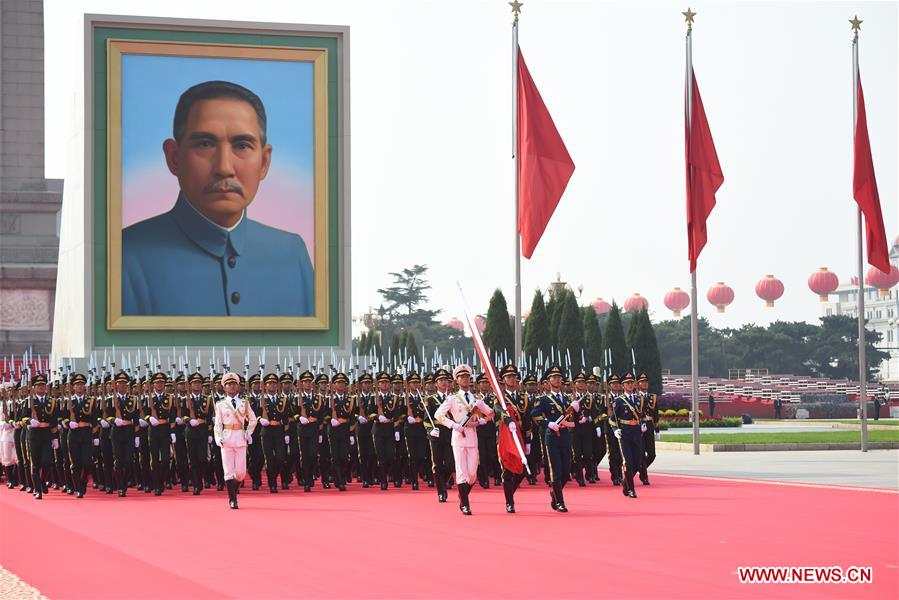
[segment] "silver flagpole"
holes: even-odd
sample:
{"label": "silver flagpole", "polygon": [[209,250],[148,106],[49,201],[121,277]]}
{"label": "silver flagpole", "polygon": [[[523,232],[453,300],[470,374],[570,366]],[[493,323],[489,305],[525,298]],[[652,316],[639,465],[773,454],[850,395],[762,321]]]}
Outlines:
{"label": "silver flagpole", "polygon": [[[866,373],[865,326],[864,265],[863,234],[863,221],[861,208],[858,206],[857,219],[857,248],[858,270],[858,289],[857,293],[858,309],[858,342],[859,380],[860,424],[861,452],[868,452]],[[853,93],[853,146],[857,124],[858,76],[858,36],[861,22],[856,16],[854,20],[850,20],[853,26],[854,35],[852,43]]]}
{"label": "silver flagpole", "polygon": [[[694,455],[700,455],[699,418],[699,394],[698,319],[697,296],[697,278],[695,268],[691,273],[691,402],[693,451]],[[694,14],[689,7],[687,13],[682,13],[686,18],[687,26],[686,41],[686,116],[688,135],[686,135],[689,185],[693,177],[692,168],[689,164],[689,151],[690,137],[689,133],[692,123],[692,25]]]}
{"label": "silver flagpole", "polygon": [[515,198],[514,207],[515,212],[513,221],[514,227],[515,251],[515,281],[514,285],[515,307],[514,347],[516,357],[521,356],[522,346],[522,335],[521,268],[520,242],[519,221],[519,168],[518,145],[518,81],[519,77],[518,66],[519,45],[518,40],[518,28],[519,16],[522,4],[516,0],[509,3],[512,7],[513,17],[512,35],[513,47],[514,77],[513,112],[514,116],[513,135],[514,179],[514,194]]}

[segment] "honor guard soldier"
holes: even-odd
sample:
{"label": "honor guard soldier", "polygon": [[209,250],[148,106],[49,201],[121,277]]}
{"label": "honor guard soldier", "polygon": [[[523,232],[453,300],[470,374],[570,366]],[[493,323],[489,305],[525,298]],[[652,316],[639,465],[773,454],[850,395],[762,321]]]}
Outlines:
{"label": "honor guard soldier", "polygon": [[574,388],[573,399],[579,403],[581,408],[575,420],[575,425],[572,436],[573,450],[573,462],[574,478],[580,487],[586,487],[585,475],[589,480],[593,454],[593,438],[595,434],[592,415],[593,409],[593,396],[587,392],[587,378],[585,372],[580,372],[575,377],[573,383]]}
{"label": "honor guard soldier", "polygon": [[373,379],[370,373],[365,372],[358,379],[359,390],[357,403],[358,409],[356,436],[359,458],[359,468],[363,488],[369,488],[374,483],[375,454],[373,434],[373,427],[378,415],[377,405],[372,390]]}
{"label": "honor guard soldier", "polygon": [[187,427],[186,420],[186,409],[188,380],[182,372],[174,379],[174,395],[176,407],[174,422],[171,426],[171,430],[174,435],[173,447],[175,472],[181,485],[181,492],[189,492],[190,468],[185,436]]}
{"label": "honor guard soldier", "polygon": [[323,406],[322,398],[314,393],[314,375],[306,369],[300,376],[301,390],[298,405],[299,413],[296,419],[300,423],[299,432],[300,453],[302,465],[304,492],[310,492],[314,482],[314,472],[316,460],[318,455],[319,419]]}
{"label": "honor guard soldier", "polygon": [[73,495],[75,491],[75,485],[71,475],[71,461],[68,447],[70,416],[68,408],[72,390],[71,383],[67,376],[63,376],[62,386],[59,381],[54,381],[50,388],[49,395],[56,401],[59,447],[54,451],[55,457],[56,477],[53,489],[59,489],[59,485],[63,485],[63,491],[69,495]]}
{"label": "honor guard soldier", "polygon": [[395,449],[393,467],[393,478],[395,487],[401,487],[408,468],[408,456],[405,438],[404,426],[406,422],[406,406],[405,379],[403,373],[397,372],[391,377],[392,388],[392,392],[398,401],[398,408],[394,422]]}
{"label": "honor guard soldier", "polygon": [[128,469],[133,467],[134,450],[139,447],[141,441],[137,433],[140,410],[140,399],[130,393],[130,378],[124,371],[120,371],[115,378],[116,393],[113,397],[112,408],[113,421],[112,442],[115,476],[118,487],[118,496],[125,497],[128,485]]}
{"label": "honor guard soldier", "polygon": [[435,393],[426,399],[426,416],[425,427],[427,431],[431,450],[432,470],[437,490],[438,502],[447,502],[447,484],[453,470],[452,447],[452,429],[434,418],[436,412],[446,399],[449,391],[451,374],[445,369],[440,368],[435,371],[433,378],[435,389]]}
{"label": "honor guard soldier", "polygon": [[[378,390],[375,398],[377,410],[377,422],[374,427],[374,440],[379,469],[379,480],[381,490],[387,490],[389,476],[393,472],[396,452],[396,445],[399,439],[399,432],[395,432],[395,421],[400,418],[401,410],[401,400],[390,391],[391,378],[387,372],[382,371],[378,374],[377,381]],[[399,488],[399,482],[395,480],[395,485]]]}
{"label": "honor guard soldier", "polygon": [[12,414],[18,470],[19,490],[32,493],[34,489],[27,446],[27,425],[31,415],[28,399],[18,383],[13,384],[13,403]]}
{"label": "honor guard soldier", "polygon": [[632,498],[636,498],[634,483],[634,474],[639,469],[642,462],[642,430],[647,426],[642,422],[643,414],[641,398],[635,393],[635,381],[633,375],[629,373],[622,378],[624,392],[612,398],[612,411],[609,416],[609,421],[615,437],[620,445],[621,453],[624,460],[624,467],[625,478],[623,490],[623,494]]}
{"label": "honor guard soldier", "polygon": [[335,484],[339,491],[346,491],[346,483],[345,478],[347,462],[349,458],[350,429],[351,423],[356,420],[357,411],[355,399],[347,394],[347,387],[350,381],[345,373],[339,372],[333,377],[334,392],[331,396],[330,407],[330,448],[332,453]]}
{"label": "honor guard soldier", "polygon": [[298,400],[294,379],[291,371],[282,374],[280,378],[281,393],[287,397],[287,409],[285,434],[289,437],[286,452],[286,459],[283,476],[284,480],[288,485],[292,483],[295,475],[298,483],[302,480],[300,454],[300,448],[298,436],[298,429],[299,423],[296,417],[299,413]]}
{"label": "honor guard soldier", "polygon": [[[499,375],[504,388],[506,410],[502,410],[498,402],[495,408],[499,410],[496,414],[497,420],[508,427],[512,435],[520,435],[521,440],[525,440],[526,424],[530,419],[527,415],[527,400],[518,390],[520,376],[517,368],[512,364],[508,364],[501,369]],[[514,494],[525,477],[525,469],[518,473],[510,470],[503,464],[502,475],[502,482],[504,493],[507,513],[515,513],[514,500]],[[527,442],[523,448],[527,457],[529,450]]]}
{"label": "honor guard soldier", "polygon": [[174,396],[165,390],[167,379],[165,373],[157,372],[153,377],[153,392],[148,400],[149,443],[150,463],[154,492],[156,496],[162,495],[164,487],[170,489],[171,485],[168,480],[171,457],[171,445],[175,442],[175,437],[171,430],[171,425],[176,409]]}
{"label": "honor guard soldier", "polygon": [[47,381],[45,375],[39,374],[32,378],[31,384],[30,407],[30,426],[26,437],[31,466],[32,479],[34,486],[34,497],[38,500],[42,499],[42,493],[47,493],[48,489],[46,484],[52,476],[54,450],[58,449],[58,427],[56,402],[47,396]]}
{"label": "honor guard soldier", "polygon": [[94,447],[94,438],[99,444],[99,427],[97,423],[99,412],[95,399],[86,397],[85,393],[86,385],[86,377],[82,374],[76,373],[71,376],[72,394],[69,398],[68,409],[68,423],[69,431],[68,447],[70,458],[71,475],[77,498],[83,498],[86,492],[88,472],[91,466],[92,455]]}
{"label": "honor guard soldier", "polygon": [[[485,489],[489,489],[491,476],[496,486],[501,484],[501,475],[496,450],[497,444],[497,432],[496,425],[493,420],[480,417],[478,421],[477,434],[478,439],[479,455],[478,483]],[[486,373],[480,373],[475,380],[477,388],[476,398],[481,399],[493,412],[495,408],[493,395],[490,389],[490,384]]]}
{"label": "honor guard soldier", "polygon": [[11,381],[7,383],[0,383],[0,459],[7,481],[7,488],[12,489],[18,485],[19,479],[17,471],[17,454],[15,438],[16,428],[14,412],[15,412],[13,389],[14,385]]}
{"label": "honor guard soldier", "polygon": [[286,433],[287,405],[287,397],[279,394],[279,376],[274,373],[268,373],[263,379],[264,392],[261,401],[262,408],[258,423],[263,427],[262,444],[265,461],[267,481],[270,493],[278,493],[277,478],[281,473],[283,487],[287,486],[283,473],[286,460],[286,449],[289,442],[289,437]]}
{"label": "honor guard soldier", "polygon": [[327,422],[330,418],[330,377],[324,373],[320,373],[315,380],[316,392],[320,400],[320,408],[316,416],[319,424],[318,431],[318,470],[324,489],[330,489],[332,456],[330,442],[326,434]]}
{"label": "honor guard soldier", "polygon": [[546,426],[544,441],[545,456],[551,490],[551,507],[560,512],[569,512],[564,501],[563,489],[570,477],[572,447],[571,430],[575,425],[573,420],[580,411],[580,406],[577,400],[571,400],[561,389],[563,374],[559,366],[552,366],[545,374],[550,389],[537,402],[532,410],[533,415],[541,417]]}
{"label": "honor guard soldier", "polygon": [[535,421],[531,416],[533,406],[538,398],[538,382],[536,376],[532,373],[528,373],[521,382],[524,388],[522,393],[523,403],[520,407],[526,426],[525,441],[530,474],[528,480],[529,485],[536,485],[536,477],[540,473],[542,462],[542,440],[540,429]]}
{"label": "honor guard soldier", "polygon": [[257,418],[246,400],[239,397],[240,380],[236,373],[230,372],[221,377],[225,396],[215,404],[214,439],[217,447],[222,448],[222,465],[225,483],[228,491],[230,509],[238,509],[237,492],[239,483],[246,477],[246,445],[252,442],[252,432],[256,426]]}
{"label": "honor guard soldier", "polygon": [[621,383],[617,374],[611,374],[608,380],[608,388],[606,394],[606,400],[604,407],[606,414],[606,418],[602,420],[604,431],[603,436],[606,441],[606,448],[608,456],[609,470],[613,485],[617,486],[622,484],[623,479],[622,470],[623,461],[621,451],[621,446],[614,437],[612,423],[612,400],[621,393]]}
{"label": "honor guard soldier", "polygon": [[189,380],[189,393],[186,400],[186,410],[182,418],[187,418],[187,429],[185,434],[190,474],[194,488],[193,495],[199,495],[204,487],[211,422],[214,412],[212,398],[203,392],[203,376],[199,373],[193,373]]}
{"label": "honor guard soldier", "polygon": [[147,493],[151,493],[154,489],[152,484],[153,478],[149,439],[150,439],[149,424],[148,418],[150,413],[149,405],[152,389],[152,377],[148,376],[143,379],[135,379],[131,388],[132,396],[138,400],[138,415],[135,425],[137,425],[136,434],[139,439],[133,452],[131,469],[133,474],[133,479],[137,484],[137,488]]}
{"label": "honor guard soldier", "polygon": [[413,490],[419,490],[418,479],[425,461],[427,444],[427,437],[424,425],[425,418],[425,400],[420,390],[421,378],[417,372],[412,372],[407,376],[408,390],[406,398],[406,411],[405,436],[407,450],[409,458],[409,476]]}
{"label": "honor guard soldier", "polygon": [[655,435],[659,430],[659,420],[657,396],[649,392],[649,381],[646,373],[641,373],[637,380],[638,392],[642,402],[644,414],[643,421],[645,425],[642,429],[643,458],[640,468],[640,479],[643,485],[650,485],[648,474],[648,468],[654,461],[656,456],[655,445]]}
{"label": "honor guard soldier", "polygon": [[[221,449],[217,444],[213,443],[210,447],[212,460],[209,466],[213,481],[216,483],[217,491],[222,491],[225,487],[224,473],[222,462],[222,453]],[[214,402],[217,402],[224,398],[224,389],[222,385],[222,381],[223,375],[220,373],[216,373],[211,380],[211,388]]]}
{"label": "honor guard soldier", "polygon": [[[260,489],[262,482],[261,478],[264,465],[264,460],[261,437],[262,431],[262,427],[256,427],[252,435],[254,440],[248,447],[248,473],[251,480],[252,489],[255,491]],[[260,415],[262,411],[261,402],[261,379],[258,373],[254,373],[249,377],[247,399],[251,407],[255,414]]]}

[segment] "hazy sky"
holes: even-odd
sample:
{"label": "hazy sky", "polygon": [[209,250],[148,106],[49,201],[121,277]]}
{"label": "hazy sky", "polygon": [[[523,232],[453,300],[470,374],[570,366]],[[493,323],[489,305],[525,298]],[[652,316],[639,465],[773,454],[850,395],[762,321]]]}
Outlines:
{"label": "hazy sky", "polygon": [[[505,1],[207,1],[45,0],[47,177],[63,178],[75,90],[82,88],[83,13],[96,13],[345,25],[351,26],[352,246],[353,315],[381,301],[376,289],[390,282],[387,273],[416,263],[429,264],[433,307],[445,309],[442,319],[461,313],[455,282],[461,282],[473,311],[484,311],[493,288],[502,288],[513,311],[513,62],[510,9]],[[851,16],[863,18],[860,58],[871,141],[888,239],[899,235],[897,192],[897,2],[721,2],[690,2],[696,16],[692,59],[725,178],[709,223],[709,241],[698,262],[699,310],[717,325],[817,319],[821,307],[805,281],[816,267],[827,266],[845,280],[856,271],[856,206],[851,197],[852,151]],[[583,287],[583,304],[599,296],[622,303],[635,290],[648,298],[655,319],[669,316],[661,299],[672,286],[690,289],[685,228],[683,113],[685,2],[554,2],[533,0],[524,4],[519,37],[524,57],[576,165],[576,171],[531,261],[522,261],[523,305],[526,310],[536,287],[545,287],[560,272],[563,280]],[[768,272],[782,279],[787,290],[773,311],[754,295],[754,284]],[[736,299],[725,315],[715,314],[704,293],[720,279],[734,287]]]}

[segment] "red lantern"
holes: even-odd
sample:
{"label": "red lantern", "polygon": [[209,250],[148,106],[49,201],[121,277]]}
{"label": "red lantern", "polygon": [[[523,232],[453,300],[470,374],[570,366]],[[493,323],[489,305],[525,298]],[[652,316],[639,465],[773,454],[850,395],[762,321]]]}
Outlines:
{"label": "red lantern", "polygon": [[591,304],[597,316],[610,312],[611,305],[600,297],[591,303]]}
{"label": "red lantern", "polygon": [[889,296],[889,289],[899,283],[899,271],[896,266],[890,265],[890,272],[886,273],[875,267],[870,267],[865,278],[866,284],[879,290],[880,297],[885,297]]}
{"label": "red lantern", "polygon": [[839,287],[839,281],[836,274],[830,271],[825,267],[821,267],[811,274],[808,280],[808,286],[814,293],[818,294],[821,302],[829,301],[828,294],[833,292]]}
{"label": "red lantern", "polygon": [[757,283],[755,289],[757,296],[766,301],[766,307],[770,308],[774,308],[774,302],[782,296],[784,292],[784,286],[782,282],[770,274],[768,274]]}
{"label": "red lantern", "polygon": [[707,298],[710,303],[714,305],[719,313],[724,313],[726,307],[734,301],[734,292],[732,288],[728,286],[723,282],[717,282],[714,286],[709,289],[707,293]]}
{"label": "red lantern", "polygon": [[633,312],[639,310],[648,310],[649,301],[638,293],[634,293],[625,300],[624,305],[625,312]]}
{"label": "red lantern", "polygon": [[681,317],[681,311],[688,307],[690,303],[690,296],[679,287],[675,287],[664,296],[664,304],[668,309],[672,311],[675,318]]}
{"label": "red lantern", "polygon": [[464,325],[462,321],[454,317],[445,323],[446,326],[453,329],[457,331],[464,331]]}

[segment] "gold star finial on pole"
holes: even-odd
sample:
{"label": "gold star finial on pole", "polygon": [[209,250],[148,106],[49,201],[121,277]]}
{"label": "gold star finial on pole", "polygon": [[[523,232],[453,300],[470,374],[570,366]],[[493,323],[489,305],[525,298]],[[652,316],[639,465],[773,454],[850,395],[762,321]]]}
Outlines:
{"label": "gold star finial on pole", "polygon": [[861,23],[864,22],[858,18],[856,14],[853,19],[849,20],[851,24],[854,35],[854,39],[858,40],[858,37],[860,30]]}
{"label": "gold star finial on pole", "polygon": [[512,0],[514,1],[508,3],[512,8],[512,12],[514,16],[514,21],[518,21],[521,10],[523,3],[516,0]]}
{"label": "gold star finial on pole", "polygon": [[688,31],[692,29],[693,19],[697,13],[692,12],[688,6],[688,11],[680,13],[685,17],[685,21],[688,27]]}

